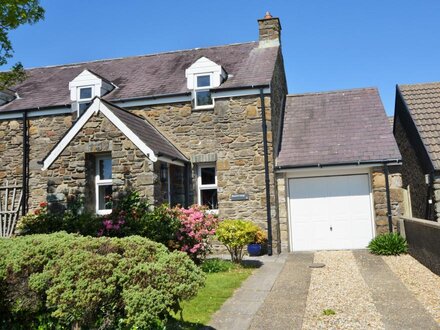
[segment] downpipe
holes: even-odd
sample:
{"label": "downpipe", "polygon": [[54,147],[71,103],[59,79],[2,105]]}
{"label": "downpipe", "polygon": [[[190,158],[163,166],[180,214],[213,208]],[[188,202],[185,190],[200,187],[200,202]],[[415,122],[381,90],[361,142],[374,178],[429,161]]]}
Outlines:
{"label": "downpipe", "polygon": [[269,169],[268,152],[267,133],[267,129],[265,108],[264,95],[263,88],[260,88],[260,96],[262,116],[262,121],[263,143],[264,156],[265,176],[265,180],[266,202],[267,220],[268,234],[268,255],[270,256],[273,254],[272,245],[273,238],[272,229],[271,206],[270,201],[270,186]]}

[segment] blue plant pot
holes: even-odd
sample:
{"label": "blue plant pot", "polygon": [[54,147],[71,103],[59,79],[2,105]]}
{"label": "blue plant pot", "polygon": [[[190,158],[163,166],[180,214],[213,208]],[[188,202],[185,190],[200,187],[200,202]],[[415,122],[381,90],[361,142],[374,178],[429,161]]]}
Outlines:
{"label": "blue plant pot", "polygon": [[261,244],[248,244],[247,250],[250,256],[260,256],[262,251],[262,247]]}

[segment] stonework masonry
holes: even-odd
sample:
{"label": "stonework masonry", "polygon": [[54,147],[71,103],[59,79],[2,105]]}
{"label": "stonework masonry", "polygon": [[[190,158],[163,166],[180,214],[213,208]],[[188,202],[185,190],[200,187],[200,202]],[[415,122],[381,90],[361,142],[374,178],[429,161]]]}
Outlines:
{"label": "stonework masonry", "polygon": [[[213,110],[194,111],[189,103],[145,107],[131,111],[149,120],[165,135],[189,158],[207,154],[216,154],[216,160],[219,194],[219,217],[249,219],[267,229],[264,165],[261,107],[260,96],[232,98],[217,99]],[[68,195],[86,197],[93,192],[87,189],[87,154],[110,152],[114,161],[113,168],[114,189],[120,190],[129,186],[141,191],[144,196],[157,201],[165,201],[165,186],[157,177],[160,172],[160,163],[153,164],[120,132],[104,117],[96,116],[89,120],[56,161],[45,171],[41,171],[41,161],[66,132],[72,123],[72,117],[68,115],[36,118],[29,120],[30,161],[29,192],[29,210],[36,208],[40,202],[47,200],[64,204]],[[17,180],[20,185],[22,176],[22,121],[2,121],[0,124],[2,129],[0,175],[2,179]],[[277,231],[277,207],[275,203],[275,193],[273,143],[272,127],[271,122],[273,117],[271,99],[267,94],[264,99],[266,111],[268,134],[271,205],[274,230],[274,246],[278,242]],[[196,176],[197,164],[192,164],[191,202],[196,202]],[[171,166],[170,171],[171,180],[183,179],[183,169]],[[184,191],[182,184],[173,184],[174,193],[179,196],[174,202],[182,202]],[[249,201],[231,201],[231,194],[248,193]]]}
{"label": "stonework masonry", "polygon": [[[404,188],[409,188],[409,192],[411,200],[412,217],[419,218],[425,219],[426,215],[426,207],[428,199],[428,187],[425,181],[425,174],[426,174],[413,146],[412,146],[407,133],[402,124],[398,115],[395,122],[394,135],[402,156],[402,165],[401,170],[403,181],[402,183]],[[434,217],[433,217],[428,220],[434,220]]]}
{"label": "stonework masonry", "polygon": [[[190,159],[204,161],[203,155],[209,154],[208,160],[216,159],[218,187],[219,218],[246,219],[254,221],[267,230],[263,143],[261,111],[261,104],[259,96],[217,99],[213,110],[193,111],[190,103],[182,103],[163,106],[153,106],[130,109],[136,115],[146,118],[154,125]],[[272,132],[271,120],[272,116],[270,98],[265,96],[266,115],[268,123],[269,160],[270,172],[270,184],[271,192],[275,191],[274,179],[273,175]],[[192,177],[191,202],[197,203],[197,166],[202,163],[192,163]],[[231,194],[248,194],[250,200],[242,201],[231,201]],[[276,213],[276,207],[273,193],[271,201],[273,223],[277,224]]]}
{"label": "stonework masonry", "polygon": [[[372,181],[373,199],[375,218],[375,225],[376,235],[386,233],[389,231],[387,201],[385,176],[383,167],[374,167],[371,174]],[[402,177],[400,171],[400,166],[389,166],[389,174],[388,176],[390,192],[391,210],[393,227],[393,231],[397,231],[397,225],[399,217],[405,214],[404,199],[404,190],[402,187]]]}
{"label": "stonework masonry", "polygon": [[[83,198],[87,201],[94,201],[94,187],[93,180],[95,167],[93,160],[94,156],[105,153],[111,153],[112,161],[112,176],[113,196],[117,197],[119,193],[134,189],[138,191],[144,197],[151,199],[155,197],[155,185],[158,181],[157,175],[154,171],[154,164],[121,132],[105,117],[99,113],[91,118],[51,166],[46,171],[42,171],[39,182],[36,186],[47,187],[47,198],[49,202],[63,203],[69,195]],[[88,205],[89,210],[93,211],[93,203]],[[158,189],[156,194],[161,193]]]}

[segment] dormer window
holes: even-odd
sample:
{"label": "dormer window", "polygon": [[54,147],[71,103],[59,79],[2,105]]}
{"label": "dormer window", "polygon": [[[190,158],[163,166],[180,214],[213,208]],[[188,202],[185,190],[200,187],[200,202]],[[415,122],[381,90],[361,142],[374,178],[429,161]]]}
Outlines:
{"label": "dormer window", "polygon": [[116,86],[109,81],[95,73],[91,71],[86,69],[77,76],[71,81],[69,83],[70,96],[72,103],[72,112],[77,112],[77,118],[81,116],[90,104],[94,97],[101,97],[108,93],[112,91]]}
{"label": "dormer window", "polygon": [[94,87],[91,86],[87,87],[82,87],[78,88],[77,109],[78,113],[78,117],[81,116],[90,104],[93,97],[93,88]]}
{"label": "dormer window", "polygon": [[212,97],[211,90],[214,88],[219,87],[226,78],[226,73],[221,66],[205,57],[201,57],[188,68],[186,69],[185,73],[187,80],[187,88],[193,92],[193,101],[194,109],[212,109],[215,101]]}
{"label": "dormer window", "polygon": [[210,88],[212,87],[211,82],[211,75],[203,74],[201,75],[197,75],[196,78],[196,85],[194,91],[195,108],[203,108],[212,107],[213,105],[213,100],[211,96],[211,93]]}

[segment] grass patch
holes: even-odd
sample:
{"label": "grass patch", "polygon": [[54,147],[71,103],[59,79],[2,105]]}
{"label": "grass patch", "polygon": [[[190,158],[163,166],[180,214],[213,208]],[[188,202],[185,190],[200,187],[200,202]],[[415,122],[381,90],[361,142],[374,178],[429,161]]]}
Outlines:
{"label": "grass patch", "polygon": [[[183,313],[183,318],[184,322],[180,322],[180,314],[173,315],[175,320],[170,323],[168,329],[199,329],[208,323],[213,313],[217,311],[228,298],[232,296],[234,290],[238,288],[245,279],[253,272],[253,268],[245,267],[238,265],[231,265],[228,270],[217,272],[207,272],[206,285],[202,288],[194,299],[182,303]],[[221,262],[223,268],[225,262]],[[213,263],[218,264],[215,260]],[[206,267],[210,269],[213,267]]]}

